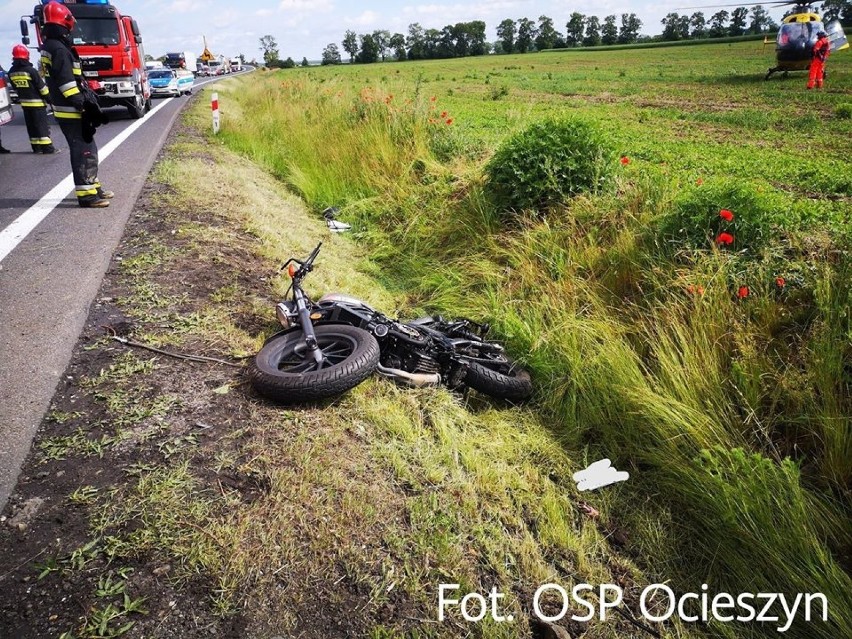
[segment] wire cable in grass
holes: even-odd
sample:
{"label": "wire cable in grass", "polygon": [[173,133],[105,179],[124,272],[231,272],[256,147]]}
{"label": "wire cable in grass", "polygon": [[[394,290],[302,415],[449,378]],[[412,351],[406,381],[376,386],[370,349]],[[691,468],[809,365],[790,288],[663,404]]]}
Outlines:
{"label": "wire cable in grass", "polygon": [[[125,345],[133,347],[140,348],[175,358],[198,362],[215,363],[235,367],[243,367],[244,364],[229,361],[217,358],[195,355],[190,355],[172,352],[134,341],[112,334],[110,338]],[[238,358],[239,359],[249,359],[251,355]]]}

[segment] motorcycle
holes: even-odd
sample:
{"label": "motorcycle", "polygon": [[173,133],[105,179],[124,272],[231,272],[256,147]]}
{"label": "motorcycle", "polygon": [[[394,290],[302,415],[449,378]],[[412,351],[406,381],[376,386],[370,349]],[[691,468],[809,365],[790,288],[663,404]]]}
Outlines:
{"label": "motorcycle", "polygon": [[375,372],[401,383],[413,386],[445,385],[453,390],[464,391],[469,387],[487,395],[512,402],[522,402],[533,393],[529,374],[510,359],[500,344],[484,339],[490,327],[467,319],[447,320],[440,316],[425,317],[407,322],[390,319],[360,300],[341,294],[326,294],[314,303],[305,292],[301,283],[311,271],[322,245],[321,241],[305,260],[291,258],[283,265],[292,281],[287,293],[293,296],[276,304],[276,316],[284,330],[269,338],[249,364],[248,375],[252,385],[258,393],[280,403],[297,404],[322,400],[339,395],[356,386]]}

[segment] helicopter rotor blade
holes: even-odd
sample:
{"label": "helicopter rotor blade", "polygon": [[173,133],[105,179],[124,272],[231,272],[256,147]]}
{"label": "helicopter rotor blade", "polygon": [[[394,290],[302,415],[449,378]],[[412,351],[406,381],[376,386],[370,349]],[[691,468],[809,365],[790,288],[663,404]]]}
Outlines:
{"label": "helicopter rotor blade", "polygon": [[708,5],[684,7],[674,8],[674,10],[700,9],[707,8],[718,8],[759,6],[780,7],[789,5],[790,6],[798,6],[809,10],[810,6],[810,3],[805,3],[794,0],[771,0],[768,2],[750,2],[731,4],[726,4]]}

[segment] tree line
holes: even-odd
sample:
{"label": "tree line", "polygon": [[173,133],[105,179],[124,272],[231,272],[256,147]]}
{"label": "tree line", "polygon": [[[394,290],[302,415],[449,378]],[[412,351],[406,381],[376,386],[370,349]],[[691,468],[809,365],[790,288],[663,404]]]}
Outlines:
{"label": "tree line", "polygon": [[[347,29],[339,48],[337,43],[329,43],[322,52],[322,65],[341,64],[344,51],[350,63],[371,63],[375,62],[450,58],[490,54],[523,53],[552,49],[627,44],[643,41],[672,41],[746,35],[772,32],[778,28],[764,7],[757,5],[751,8],[738,7],[729,12],[724,8],[707,18],[702,11],[681,15],[673,11],[661,19],[662,33],[656,36],[639,36],[643,23],[634,13],[604,16],[603,21],[597,16],[573,12],[561,31],[550,17],[541,15],[537,22],[528,18],[504,19],[496,28],[497,39],[490,43],[486,38],[486,23],[479,20],[448,25],[441,29],[425,28],[419,23],[409,24],[407,35],[383,30],[362,34]],[[852,2],[848,0],[826,0],[822,6],[822,16],[825,23],[838,19],[846,26],[852,25]],[[286,67],[298,66],[291,58],[281,61],[278,56],[277,44],[272,36],[264,36],[260,41],[267,66]],[[302,66],[307,66],[307,60],[303,59]]]}

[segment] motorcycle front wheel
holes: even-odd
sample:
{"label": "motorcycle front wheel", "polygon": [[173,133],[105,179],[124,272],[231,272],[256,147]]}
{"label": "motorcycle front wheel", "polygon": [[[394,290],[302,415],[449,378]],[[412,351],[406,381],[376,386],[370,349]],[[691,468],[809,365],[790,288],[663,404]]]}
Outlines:
{"label": "motorcycle front wheel", "polygon": [[322,325],[314,327],[318,345],[323,354],[323,362],[318,364],[305,343],[303,332],[299,331],[281,334],[269,340],[249,364],[248,375],[252,385],[258,393],[281,404],[297,404],[318,401],[339,395],[356,386],[373,373],[379,362],[379,345],[371,334],[359,328],[346,325]]}
{"label": "motorcycle front wheel", "polygon": [[498,399],[502,399],[514,403],[522,402],[532,396],[533,388],[529,373],[504,357],[487,363],[469,361],[465,381],[468,386],[482,393]]}

